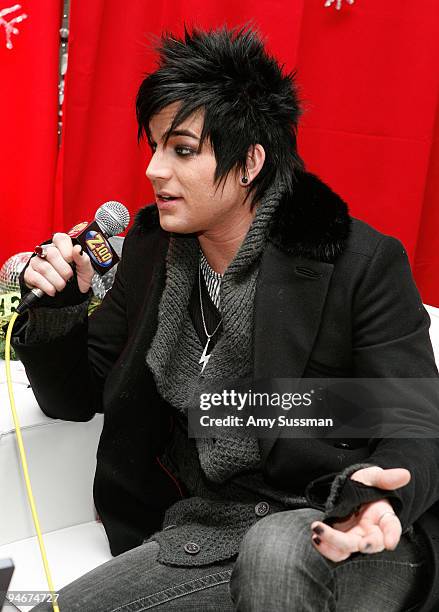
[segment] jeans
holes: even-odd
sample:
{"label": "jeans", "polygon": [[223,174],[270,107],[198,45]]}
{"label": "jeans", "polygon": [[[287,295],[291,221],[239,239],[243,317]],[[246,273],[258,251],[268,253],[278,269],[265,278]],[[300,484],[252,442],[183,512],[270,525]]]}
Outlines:
{"label": "jeans", "polygon": [[[416,609],[428,577],[428,559],[424,556],[422,542],[416,534],[404,534],[396,550],[366,555],[358,553],[339,563],[334,563],[321,556],[311,543],[310,525],[313,521],[322,519],[322,513],[311,508],[280,512],[266,516],[249,529],[242,542],[238,558],[201,567],[177,567],[164,565],[156,561],[159,545],[153,541],[146,543],[119,556],[98,567],[60,590],[59,602],[60,612],[84,611],[89,612],[138,612],[155,608],[164,611],[228,612],[234,610],[242,612],[280,612],[285,611],[308,612],[369,612],[373,610],[381,612],[408,612]],[[49,604],[41,604],[32,609],[39,612],[53,610]]]}
{"label": "jeans", "polygon": [[322,556],[312,545],[310,526],[313,521],[322,519],[322,512],[310,509],[299,509],[268,516],[250,529],[242,542],[239,555],[232,574],[230,590],[238,612],[274,611],[329,612],[408,612],[416,609],[424,594],[422,584],[427,584],[429,560],[425,557],[423,542],[420,537],[410,533],[404,534],[395,550],[371,554],[354,553],[344,561],[335,563]]}

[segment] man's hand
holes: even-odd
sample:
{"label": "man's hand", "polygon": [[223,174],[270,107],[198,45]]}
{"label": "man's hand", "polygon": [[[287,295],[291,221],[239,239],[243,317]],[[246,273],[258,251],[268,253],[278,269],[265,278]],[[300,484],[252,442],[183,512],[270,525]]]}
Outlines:
{"label": "man's hand", "polygon": [[337,562],[346,560],[353,552],[372,553],[395,549],[399,542],[402,531],[401,523],[395,514],[389,501],[385,497],[385,490],[392,490],[406,485],[411,480],[410,472],[404,468],[384,469],[377,466],[362,469],[352,474],[350,478],[366,485],[383,489],[383,499],[363,505],[358,512],[346,519],[330,526],[318,521],[311,524],[312,540],[315,547],[321,554],[332,561]]}
{"label": "man's hand", "polygon": [[65,288],[67,281],[73,277],[73,270],[70,264],[74,263],[76,267],[77,283],[81,293],[87,293],[90,287],[94,273],[89,257],[85,252],[81,253],[81,245],[74,245],[69,235],[62,233],[55,233],[52,239],[52,244],[47,247],[47,256],[43,259],[36,257],[31,258],[24,275],[24,281],[28,288],[38,288],[48,295],[52,297]]}

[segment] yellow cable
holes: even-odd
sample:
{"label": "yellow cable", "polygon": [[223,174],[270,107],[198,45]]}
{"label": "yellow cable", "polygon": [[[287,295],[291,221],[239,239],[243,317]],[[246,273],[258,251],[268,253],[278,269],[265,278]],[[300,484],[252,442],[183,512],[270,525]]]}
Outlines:
{"label": "yellow cable", "polygon": [[38,541],[42,558],[47,581],[52,598],[52,603],[54,612],[59,612],[59,608],[55,600],[55,593],[52,580],[38,518],[29,477],[27,463],[22,437],[14,400],[10,367],[10,345],[13,326],[18,315],[14,313],[9,323],[6,336],[5,349],[5,356],[6,376],[11,409],[14,422],[19,451],[27,492],[33,519],[37,534]]}

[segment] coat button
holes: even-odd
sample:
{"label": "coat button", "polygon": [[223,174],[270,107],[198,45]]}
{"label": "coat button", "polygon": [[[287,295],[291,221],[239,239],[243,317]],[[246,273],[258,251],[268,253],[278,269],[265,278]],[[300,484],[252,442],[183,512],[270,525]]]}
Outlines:
{"label": "coat button", "polygon": [[189,554],[193,554],[191,555],[197,554],[200,550],[200,546],[196,543],[192,542],[187,542],[184,546],[184,550]]}
{"label": "coat button", "polygon": [[269,513],[270,507],[268,503],[263,501],[256,504],[255,508],[255,512],[256,516],[261,517],[265,516]]}
{"label": "coat button", "polygon": [[341,441],[336,443],[333,445],[337,448],[344,449],[351,449],[350,444]]}

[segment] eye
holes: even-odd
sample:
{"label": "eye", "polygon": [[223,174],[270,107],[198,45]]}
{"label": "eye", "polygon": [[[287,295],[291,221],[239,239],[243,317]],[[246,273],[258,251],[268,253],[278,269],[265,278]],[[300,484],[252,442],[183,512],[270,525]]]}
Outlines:
{"label": "eye", "polygon": [[184,157],[188,156],[195,155],[196,152],[191,148],[187,146],[176,146],[175,149],[176,153],[180,156]]}

